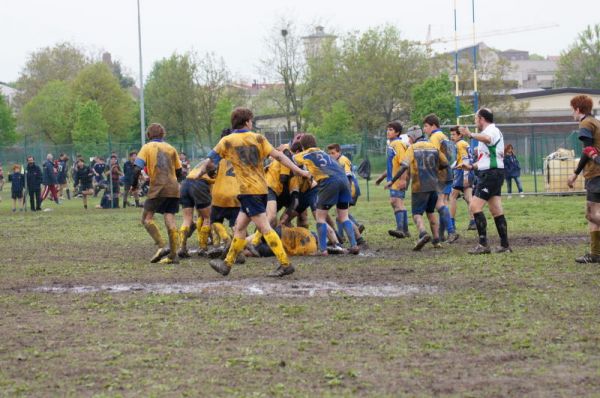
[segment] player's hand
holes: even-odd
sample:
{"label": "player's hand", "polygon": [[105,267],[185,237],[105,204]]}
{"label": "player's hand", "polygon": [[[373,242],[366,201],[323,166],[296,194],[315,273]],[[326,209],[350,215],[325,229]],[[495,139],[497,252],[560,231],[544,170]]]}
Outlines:
{"label": "player's hand", "polygon": [[381,183],[385,177],[383,176],[378,177],[375,181],[375,185],[377,185],[377,186],[381,184]]}
{"label": "player's hand", "polygon": [[301,170],[301,174],[300,175],[305,178],[310,178],[311,176],[310,172],[306,170]]}
{"label": "player's hand", "polygon": [[384,187],[385,190],[390,189],[390,188],[392,184],[392,182],[390,181],[386,183]]}
{"label": "player's hand", "polygon": [[597,156],[599,152],[598,151],[595,147],[591,146],[588,146],[583,149],[583,154],[588,157],[588,158],[593,159]]}
{"label": "player's hand", "polygon": [[460,134],[466,137],[470,137],[471,135],[471,133],[467,126],[460,126],[459,129]]}
{"label": "player's hand", "polygon": [[578,176],[576,175],[578,174],[572,173],[568,178],[567,183],[568,187],[572,189],[574,188],[574,184]]}

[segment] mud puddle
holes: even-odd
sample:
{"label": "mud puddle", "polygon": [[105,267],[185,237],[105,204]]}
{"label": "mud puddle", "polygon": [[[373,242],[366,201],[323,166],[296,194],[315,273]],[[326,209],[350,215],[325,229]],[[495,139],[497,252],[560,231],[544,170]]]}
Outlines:
{"label": "mud puddle", "polygon": [[320,282],[299,282],[295,281],[267,282],[259,280],[241,280],[237,281],[215,281],[180,284],[176,283],[172,284],[159,283],[147,284],[142,283],[122,284],[89,285],[73,286],[44,286],[33,289],[32,291],[50,293],[68,293],[81,294],[101,292],[116,293],[127,293],[136,292],[166,294],[194,294],[224,296],[233,296],[237,295],[248,296],[304,297],[350,296],[355,297],[396,297],[420,294],[434,294],[439,292],[438,287],[423,285],[405,285],[391,284],[363,285],[339,283],[330,281]]}

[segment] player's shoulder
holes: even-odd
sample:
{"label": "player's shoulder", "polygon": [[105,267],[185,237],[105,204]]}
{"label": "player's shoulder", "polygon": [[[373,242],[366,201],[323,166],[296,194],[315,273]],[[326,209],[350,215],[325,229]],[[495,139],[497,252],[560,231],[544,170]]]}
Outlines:
{"label": "player's shoulder", "polygon": [[580,128],[586,128],[589,130],[593,130],[600,131],[600,121],[591,115],[587,115],[584,119],[580,121]]}

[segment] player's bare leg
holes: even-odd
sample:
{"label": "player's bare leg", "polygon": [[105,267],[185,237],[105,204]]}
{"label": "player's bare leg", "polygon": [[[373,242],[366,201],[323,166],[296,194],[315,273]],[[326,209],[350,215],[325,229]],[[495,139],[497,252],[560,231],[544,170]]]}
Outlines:
{"label": "player's bare leg", "polygon": [[588,201],[586,203],[586,218],[588,221],[588,226],[590,234],[590,253],[587,253],[582,256],[575,259],[576,262],[581,263],[600,263],[600,203]]}
{"label": "player's bare leg", "polygon": [[422,214],[413,214],[413,219],[416,226],[419,234],[419,238],[417,242],[413,248],[414,251],[420,251],[425,245],[427,243],[431,240],[431,235],[428,234],[425,228],[424,220]]}

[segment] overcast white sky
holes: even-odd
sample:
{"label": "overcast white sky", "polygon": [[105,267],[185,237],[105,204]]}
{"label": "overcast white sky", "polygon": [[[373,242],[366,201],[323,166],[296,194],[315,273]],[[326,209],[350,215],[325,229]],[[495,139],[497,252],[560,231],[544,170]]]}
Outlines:
{"label": "overcast white sky", "polygon": [[[389,23],[398,27],[407,39],[425,40],[428,24],[432,24],[432,37],[444,37],[453,35],[453,0],[370,0],[366,1],[328,0],[279,1],[273,0],[231,1],[140,0],[142,16],[142,40],[145,76],[154,62],[173,53],[194,49],[199,52],[213,51],[224,58],[230,69],[238,79],[250,80],[258,77],[257,66],[264,51],[264,39],[270,28],[282,15],[291,16],[303,27],[317,21],[331,31],[341,33],[351,30],[361,30]],[[15,81],[29,54],[38,49],[63,41],[70,41],[96,52],[108,50],[137,78],[138,72],[137,11],[135,0],[2,0],[0,16],[0,35],[2,42],[0,53],[0,81]],[[544,55],[557,55],[574,41],[578,32],[588,24],[600,23],[600,2],[596,0],[561,1],[557,0],[475,0],[477,31],[481,33],[541,24],[560,24],[555,28],[481,38],[487,44],[500,49],[516,48]],[[471,34],[471,0],[457,0],[459,33]],[[433,48],[453,50],[453,42]]]}

